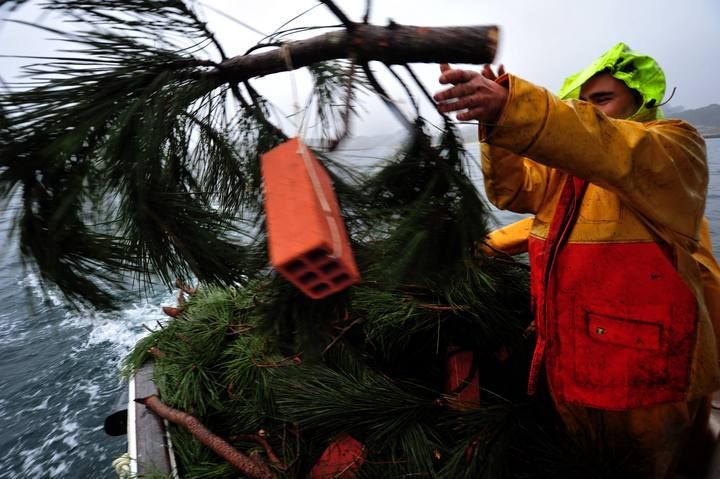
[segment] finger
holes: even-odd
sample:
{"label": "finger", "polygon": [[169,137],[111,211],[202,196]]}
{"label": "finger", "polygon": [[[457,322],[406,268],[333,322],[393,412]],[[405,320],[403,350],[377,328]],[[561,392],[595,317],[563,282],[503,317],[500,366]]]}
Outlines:
{"label": "finger", "polygon": [[486,110],[484,106],[480,106],[458,113],[456,116],[457,119],[461,121],[482,120],[486,114]]}
{"label": "finger", "polygon": [[442,103],[438,104],[438,110],[441,112],[450,112],[479,107],[482,103],[481,99],[476,95],[471,96],[466,96],[459,99],[455,101]]}
{"label": "finger", "polygon": [[443,63],[439,65],[441,74],[439,78],[439,83],[444,84],[448,82],[445,78],[445,74],[448,72],[452,71],[452,67],[447,63]]}
{"label": "finger", "polygon": [[497,77],[496,75],[489,64],[485,64],[483,67],[482,74],[484,77],[494,81]]}
{"label": "finger", "polygon": [[440,76],[439,81],[441,84],[445,84],[450,83],[457,85],[457,84],[464,83],[470,80],[479,74],[473,71],[456,69],[450,69],[444,73]]}
{"label": "finger", "polygon": [[506,74],[506,73],[505,69],[504,64],[500,64],[498,70],[498,76],[502,76]]}
{"label": "finger", "polygon": [[445,101],[464,96],[468,95],[476,91],[476,87],[472,85],[466,83],[462,83],[443,91],[437,93],[432,97],[437,101]]}

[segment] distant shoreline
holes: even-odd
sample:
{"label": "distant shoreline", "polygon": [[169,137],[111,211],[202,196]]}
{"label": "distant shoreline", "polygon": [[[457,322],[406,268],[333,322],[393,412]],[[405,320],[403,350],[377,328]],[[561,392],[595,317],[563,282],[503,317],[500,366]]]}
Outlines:
{"label": "distant shoreline", "polygon": [[716,139],[720,138],[720,133],[716,134],[703,135],[703,138],[710,139]]}

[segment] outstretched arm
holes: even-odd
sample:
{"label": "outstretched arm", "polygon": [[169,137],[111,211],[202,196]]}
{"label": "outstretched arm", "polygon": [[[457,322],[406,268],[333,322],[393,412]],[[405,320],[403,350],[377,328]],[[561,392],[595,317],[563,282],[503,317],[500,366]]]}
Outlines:
{"label": "outstretched arm", "polygon": [[[548,168],[516,154],[509,150],[485,143],[481,144],[481,162],[487,198],[499,208],[522,213],[536,213],[545,196],[550,173]],[[443,111],[460,111],[456,117],[461,120],[468,119],[480,120],[480,138],[484,138],[488,129],[493,127],[506,103],[509,92],[500,79],[505,77],[505,67],[500,65],[497,75],[488,64],[484,65],[481,73],[468,70],[454,69],[446,64],[440,65],[441,75],[439,79],[441,84],[452,84],[452,87],[435,95],[435,99],[439,101],[438,110]]]}
{"label": "outstretched arm", "polygon": [[[477,75],[472,80],[435,95],[437,99],[448,102],[439,106],[442,111],[466,110],[463,117],[493,123],[493,127],[484,140],[489,144],[529,158],[534,162],[570,173],[616,193],[660,235],[684,245],[691,252],[697,247],[698,231],[704,208],[708,176],[704,141],[694,128],[682,121],[662,121],[643,123],[610,118],[588,103],[580,101],[562,101],[544,89],[511,75],[494,82],[499,88],[491,87],[487,78]],[[488,102],[485,106],[476,106],[476,102]],[[464,85],[464,90],[452,90]],[[497,104],[504,105],[498,112]]]}
{"label": "outstretched arm", "polygon": [[580,101],[562,101],[544,89],[511,75],[507,80],[509,95],[506,107],[496,126],[486,139],[488,143],[528,157],[538,163],[567,172],[616,193],[628,207],[636,211],[657,233],[694,251],[697,246],[698,231],[704,210],[708,179],[708,174],[704,141],[695,129],[685,122],[665,120],[644,123],[610,118],[588,103]]}

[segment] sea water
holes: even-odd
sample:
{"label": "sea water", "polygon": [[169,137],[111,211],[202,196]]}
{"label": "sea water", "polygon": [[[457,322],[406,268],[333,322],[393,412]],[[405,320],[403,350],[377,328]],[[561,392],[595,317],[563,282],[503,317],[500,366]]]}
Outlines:
{"label": "sea water", "polygon": [[[75,310],[68,307],[56,289],[42,284],[37,276],[23,267],[16,242],[8,241],[0,258],[0,408],[0,479],[37,478],[113,478],[111,461],[126,450],[125,437],[109,437],[103,433],[103,420],[112,410],[125,387],[119,376],[120,362],[137,340],[147,333],[145,326],[154,327],[157,320],[164,319],[159,306],[174,303],[173,293],[162,291],[151,297],[129,296],[122,311],[103,312],[92,309]],[[707,140],[710,171],[710,182],[706,214],[710,221],[715,252],[720,250],[720,139]],[[507,224],[523,216],[496,211],[498,225]],[[6,221],[0,221],[0,234],[4,235],[11,225]],[[474,167],[472,177],[481,186],[480,171]],[[468,145],[468,150],[477,155],[477,145]]]}

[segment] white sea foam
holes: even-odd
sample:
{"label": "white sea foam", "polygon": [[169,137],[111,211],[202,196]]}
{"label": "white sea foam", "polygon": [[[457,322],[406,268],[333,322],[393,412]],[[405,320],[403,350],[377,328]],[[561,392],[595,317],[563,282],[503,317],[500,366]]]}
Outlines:
{"label": "white sea foam", "polygon": [[2,311],[0,314],[0,322],[3,326],[0,330],[0,344],[24,343],[36,336],[38,332],[38,325],[30,322],[24,315],[19,315],[16,309]]}
{"label": "white sea foam", "polygon": [[84,391],[88,396],[88,402],[93,405],[97,400],[99,396],[100,388],[99,384],[93,383],[89,383]]}
{"label": "white sea foam", "polygon": [[[49,324],[45,327],[72,327],[90,330],[85,343],[80,346],[80,350],[88,347],[105,343],[110,343],[118,347],[112,349],[117,353],[124,354],[143,336],[148,333],[142,325],[153,327],[157,321],[166,319],[161,310],[161,304],[173,304],[175,300],[174,296],[169,293],[141,302],[131,303],[125,308],[118,311],[102,312],[90,307],[80,306],[78,310],[65,309],[64,319],[60,324]],[[46,284],[36,273],[28,273],[25,277],[18,281],[18,285],[29,290],[35,298],[42,302],[49,301],[49,306],[66,309],[66,303],[62,294],[56,286]],[[27,321],[3,321],[12,331],[5,330],[4,334],[0,332],[0,339],[4,336],[10,337],[15,341],[23,340],[29,335],[38,333],[38,328],[27,328]]]}
{"label": "white sea foam", "polygon": [[49,301],[54,306],[63,306],[64,304],[63,297],[58,288],[44,283],[40,277],[35,273],[31,272],[23,279],[18,282],[19,286],[29,289],[38,300],[45,301]]}
{"label": "white sea foam", "polygon": [[[45,440],[39,447],[29,448],[16,444],[8,454],[22,458],[21,469],[23,473],[22,477],[61,477],[70,470],[72,462],[76,457],[74,450],[78,448],[79,443],[78,438],[80,427],[78,423],[66,417],[59,426],[53,427],[53,423],[42,427],[46,432]],[[58,450],[59,443],[65,445],[62,449]]]}
{"label": "white sea foam", "polygon": [[39,411],[49,409],[49,397],[45,397],[41,404],[27,410],[28,411]]}
{"label": "white sea foam", "polygon": [[110,350],[117,356],[124,356],[135,343],[148,332],[143,326],[151,327],[155,326],[157,321],[165,320],[160,304],[171,302],[169,294],[167,298],[160,298],[156,301],[130,304],[127,308],[117,311],[103,312],[88,308],[77,311],[68,311],[60,326],[78,328],[87,332],[83,342],[77,344],[75,354],[99,345],[110,346]]}
{"label": "white sea foam", "polygon": [[[57,337],[65,341],[64,351],[59,351],[56,364],[46,365],[59,375],[32,374],[24,378],[25,385],[11,409],[6,409],[10,403],[4,398],[0,400],[0,417],[14,424],[18,435],[10,447],[0,453],[0,463],[7,464],[9,469],[0,469],[0,479],[16,478],[69,477],[79,464],[90,460],[101,467],[106,461],[109,467],[108,444],[96,438],[102,438],[102,413],[113,401],[113,397],[121,387],[118,375],[118,364],[139,339],[149,333],[142,325],[156,328],[156,321],[168,319],[162,313],[161,304],[174,304],[175,298],[169,293],[142,301],[129,302],[123,310],[107,312],[88,307],[74,310],[67,307],[60,292],[52,286],[44,287],[36,274],[27,274],[15,283],[23,288],[32,306],[18,317],[18,310],[1,312],[0,318],[5,326],[0,335],[0,342],[7,344],[42,340],[50,347]],[[69,371],[83,371],[84,376],[68,375]]]}
{"label": "white sea foam", "polygon": [[2,315],[0,318],[0,323],[3,324],[2,332],[0,332],[0,344],[9,344],[17,342],[25,342],[33,332],[22,324],[25,320],[15,320],[9,315]]}
{"label": "white sea foam", "polygon": [[45,284],[37,274],[31,272],[22,277],[18,274],[16,282],[17,289],[12,291],[13,296],[26,296],[25,308],[0,311],[0,321],[3,325],[0,335],[0,343],[24,343],[37,337],[48,330],[57,327],[56,317],[66,306],[62,294],[56,286]]}
{"label": "white sea foam", "polygon": [[78,443],[77,435],[72,435],[74,436],[67,436],[63,437],[62,442],[66,445],[71,448],[75,448],[78,446],[79,442]]}
{"label": "white sea foam", "polygon": [[22,458],[22,463],[21,468],[23,473],[23,477],[41,477],[46,467],[47,461],[46,463],[47,458],[44,453],[44,446],[32,449],[27,449],[16,451],[11,450],[9,455],[15,453]]}
{"label": "white sea foam", "polygon": [[63,477],[64,473],[68,472],[70,468],[70,464],[66,462],[62,462],[56,466],[49,468],[49,477]]}

